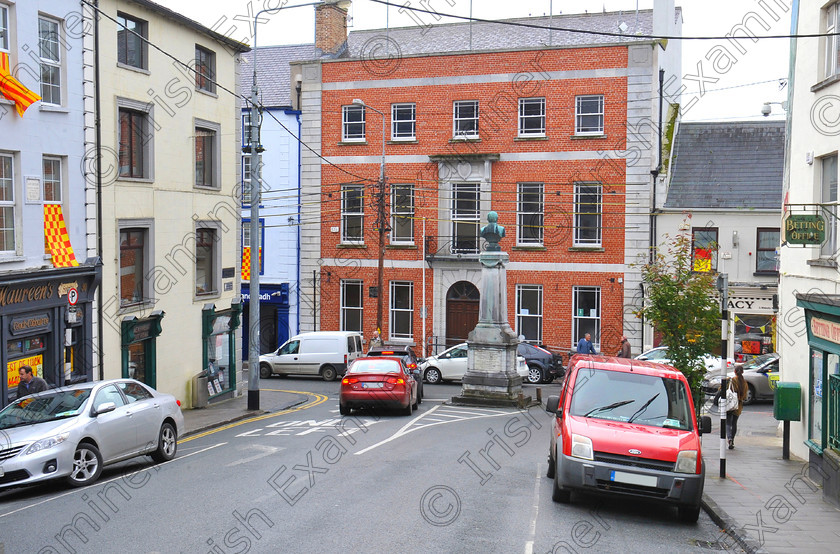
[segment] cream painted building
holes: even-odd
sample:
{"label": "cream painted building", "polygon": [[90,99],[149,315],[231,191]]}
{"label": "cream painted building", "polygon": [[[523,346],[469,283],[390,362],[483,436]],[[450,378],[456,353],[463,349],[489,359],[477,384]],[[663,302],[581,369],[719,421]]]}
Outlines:
{"label": "cream painted building", "polygon": [[98,235],[103,264],[99,328],[104,356],[104,378],[133,377],[176,396],[184,406],[192,405],[192,376],[209,368],[210,399],[236,394],[242,380],[237,344],[239,318],[240,214],[239,173],[240,123],[237,93],[238,57],[249,48],[212,31],[160,5],[146,0],[101,0],[96,24],[89,16],[86,39],[87,97],[86,139],[88,152],[101,151],[101,163],[93,167],[88,179],[88,234]]}
{"label": "cream painted building", "polygon": [[[778,345],[781,356],[780,380],[801,385],[801,421],[791,423],[791,453],[809,461],[810,478],[823,485],[825,499],[840,504],[840,401],[840,288],[838,226],[838,151],[840,147],[840,121],[837,117],[837,96],[840,92],[840,41],[835,37],[797,39],[792,40],[791,76],[787,109],[789,129],[786,162],[786,192],[780,263],[780,293]],[[840,23],[840,2],[793,1],[793,34],[835,33]],[[818,220],[826,236],[812,235],[810,231],[794,235],[787,232],[790,226],[806,227]],[[817,242],[813,245],[803,245],[796,242]]]}

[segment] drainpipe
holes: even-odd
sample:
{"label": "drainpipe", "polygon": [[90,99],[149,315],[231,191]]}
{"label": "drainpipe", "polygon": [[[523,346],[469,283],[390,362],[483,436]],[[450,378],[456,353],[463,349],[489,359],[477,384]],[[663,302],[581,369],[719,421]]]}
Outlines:
{"label": "drainpipe", "polygon": [[662,169],[662,154],[663,132],[662,128],[663,122],[663,99],[664,79],[665,69],[659,69],[659,113],[658,136],[658,166],[650,172],[653,177],[652,206],[650,215],[649,236],[650,251],[649,254],[649,260],[652,264],[655,259],[656,237],[656,216],[657,210],[656,195],[657,183],[658,177]]}
{"label": "drainpipe", "polygon": [[[301,190],[302,186],[301,177],[302,173],[301,164],[301,141],[297,140],[298,158],[298,180],[297,231],[297,255],[296,264],[297,268],[296,297],[297,306],[296,313],[296,324],[297,328],[296,333],[300,333],[301,303],[301,227],[302,224],[301,219]],[[298,112],[296,116],[298,125],[298,140],[301,136],[301,127],[302,129],[300,98],[300,88],[298,88]]]}
{"label": "drainpipe", "polygon": [[[97,233],[97,255],[101,261],[103,256],[102,205],[102,153],[101,130],[101,111],[99,45],[99,0],[94,0],[94,53],[95,119],[95,142],[97,159],[96,170]],[[103,289],[101,283],[98,289],[97,300],[98,317],[97,322],[97,334],[99,366],[99,380],[104,380],[104,343],[103,334],[104,330],[103,319]]]}

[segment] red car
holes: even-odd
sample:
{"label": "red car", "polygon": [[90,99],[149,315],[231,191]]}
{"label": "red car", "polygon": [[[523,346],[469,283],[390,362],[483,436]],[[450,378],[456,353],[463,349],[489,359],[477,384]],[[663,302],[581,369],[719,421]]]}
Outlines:
{"label": "red car", "polygon": [[576,355],[562,387],[561,395],[548,397],[546,410],[556,415],[551,436],[547,477],[554,478],[553,501],[569,503],[572,491],[654,500],[676,506],[681,520],[695,523],[700,513],[705,473],[701,450],[700,433],[711,431],[711,419],[703,415],[698,427],[691,393],[686,379],[681,372],[669,366],[652,362],[587,355]]}
{"label": "red car", "polygon": [[413,410],[418,407],[419,400],[417,380],[399,357],[377,357],[357,358],[349,367],[341,383],[339,399],[339,410],[341,415],[349,415],[352,408],[377,407],[398,408],[403,415],[411,415]]}

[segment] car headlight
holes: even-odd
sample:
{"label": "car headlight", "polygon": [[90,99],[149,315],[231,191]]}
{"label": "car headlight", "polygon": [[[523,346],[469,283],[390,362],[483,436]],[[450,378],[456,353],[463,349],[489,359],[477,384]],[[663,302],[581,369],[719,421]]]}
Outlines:
{"label": "car headlight", "polygon": [[69,433],[62,433],[51,437],[38,440],[29,446],[23,455],[33,454],[56,446],[64,442],[69,437]]}
{"label": "car headlight", "polygon": [[581,435],[573,434],[572,439],[571,456],[574,457],[590,460],[594,460],[592,442],[590,438]]}
{"label": "car headlight", "polygon": [[679,452],[676,463],[675,472],[681,473],[697,474],[697,468],[698,450],[685,450]]}

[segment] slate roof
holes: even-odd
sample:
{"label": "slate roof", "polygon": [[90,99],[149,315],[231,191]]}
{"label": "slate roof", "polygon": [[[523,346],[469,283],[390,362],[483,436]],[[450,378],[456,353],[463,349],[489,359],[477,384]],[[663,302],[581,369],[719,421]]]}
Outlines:
{"label": "slate roof", "polygon": [[[267,107],[291,107],[290,62],[302,60],[312,60],[318,57],[314,44],[304,44],[302,45],[293,45],[258,47],[257,63],[258,83],[262,104]],[[254,54],[253,50],[241,55],[242,64],[240,68],[240,93],[250,99],[253,80],[253,62]],[[246,107],[246,102],[242,101],[240,107]]]}
{"label": "slate roof", "polygon": [[672,164],[672,175],[664,207],[670,209],[709,208],[770,209],[781,210],[785,139],[785,121],[768,121],[764,122],[689,122],[680,124],[675,141]]}

